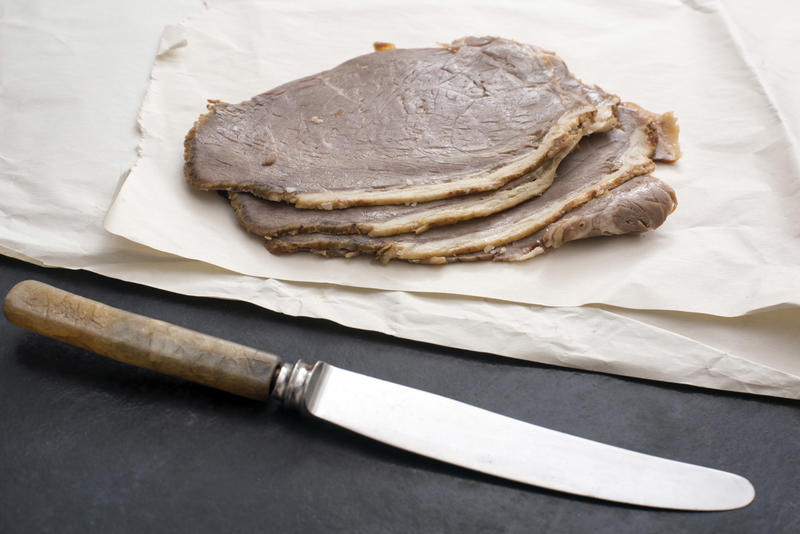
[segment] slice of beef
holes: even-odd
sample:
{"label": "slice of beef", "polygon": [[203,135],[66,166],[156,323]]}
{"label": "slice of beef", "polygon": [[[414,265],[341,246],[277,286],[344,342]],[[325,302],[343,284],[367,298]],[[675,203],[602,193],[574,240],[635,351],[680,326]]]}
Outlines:
{"label": "slice of beef", "polygon": [[[400,235],[391,237],[347,236],[316,233],[279,237],[267,241],[266,246],[273,253],[284,253],[302,250],[336,249],[352,254],[361,252],[375,254],[384,262],[393,258],[430,263],[445,263],[449,257],[477,252],[488,252],[529,236],[595,197],[599,196],[632,178],[653,171],[654,165],[652,158],[658,146],[673,147],[677,154],[677,130],[663,127],[665,123],[674,124],[674,118],[669,114],[657,116],[630,103],[618,107],[619,126],[607,132],[589,136],[582,141],[580,148],[572,152],[559,166],[557,180],[542,195],[508,210],[486,217],[437,228],[421,235]],[[659,132],[663,132],[666,137],[659,139]]]}
{"label": "slice of beef", "polygon": [[[444,257],[445,263],[483,261],[525,261],[558,247],[568,242],[593,237],[644,233],[659,227],[678,204],[673,188],[658,179],[648,174],[635,177],[601,196],[596,197],[531,235],[509,244],[477,252]],[[331,248],[308,249],[310,251],[326,257],[352,257],[361,253],[351,240],[336,239],[325,244]],[[431,263],[426,260],[414,260],[420,263]]]}
{"label": "slice of beef", "polygon": [[249,232],[268,237],[290,234],[319,232],[338,234],[364,233],[373,236],[386,236],[410,232],[421,233],[433,227],[489,215],[509,208],[541,194],[552,184],[559,163],[577,143],[577,140],[531,172],[494,191],[461,196],[428,202],[397,205],[353,207],[337,210],[314,210],[298,209],[288,204],[264,200],[246,193],[229,192],[229,199],[239,221]]}
{"label": "slice of beef", "polygon": [[333,69],[289,83],[237,105],[215,102],[188,133],[185,144],[185,173],[188,183],[198,188],[249,192],[263,198],[294,203],[297,207],[331,209],[359,205],[377,205],[421,202],[496,189],[533,169],[574,141],[576,127],[585,121],[613,125],[613,108],[600,106],[603,94],[575,79],[556,55],[538,48],[504,39],[470,37],[455,42],[446,48],[392,49],[357,57]]}
{"label": "slice of beef", "polygon": [[[494,191],[473,194],[426,202],[401,205],[359,206],[335,210],[317,210],[299,209],[285,203],[265,200],[248,193],[228,192],[229,200],[240,223],[250,232],[267,237],[272,237],[289,234],[319,232],[339,234],[365,233],[374,236],[384,236],[410,232],[421,233],[433,227],[490,215],[509,208],[541,194],[552,184],[558,165],[578,143],[583,134],[575,136],[574,141],[532,171]],[[585,131],[588,127],[581,125],[581,129]]]}
{"label": "slice of beef", "polygon": [[523,261],[539,255],[551,249],[557,248],[568,242],[593,237],[643,233],[659,227],[674,210],[677,205],[676,195],[672,188],[660,180],[650,175],[635,177],[601,196],[597,197],[533,234],[515,242],[486,251],[448,257],[447,262],[488,260],[497,261]]}

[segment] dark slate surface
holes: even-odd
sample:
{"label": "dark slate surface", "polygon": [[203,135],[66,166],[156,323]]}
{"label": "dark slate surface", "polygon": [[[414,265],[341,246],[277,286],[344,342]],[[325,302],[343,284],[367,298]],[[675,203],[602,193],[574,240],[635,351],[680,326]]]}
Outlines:
{"label": "dark slate surface", "polygon": [[590,500],[505,482],[392,449],[322,423],[305,420],[261,404],[117,363],[20,329],[0,319],[0,502],[0,532],[399,532],[714,532],[800,532],[800,413],[797,402],[668,385],[545,366],[396,339],[378,334],[351,330],[329,322],[283,316],[243,303],[185,297],[81,272],[44,269],[0,257],[0,289],[4,295],[14,283],[31,277],[112,305],[281,354],[287,359],[324,360],[339,366],[449,396],[537,424],[637,450],[736,472],[750,478],[757,490],[756,501],[744,510],[714,513],[690,513],[644,509]]}

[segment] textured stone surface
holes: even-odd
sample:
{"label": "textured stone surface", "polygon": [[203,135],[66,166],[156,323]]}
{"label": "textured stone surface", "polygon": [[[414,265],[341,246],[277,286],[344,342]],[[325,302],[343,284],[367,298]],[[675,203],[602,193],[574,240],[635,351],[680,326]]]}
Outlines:
{"label": "textured stone surface", "polygon": [[800,531],[800,497],[795,489],[800,475],[800,405],[792,401],[705,390],[544,366],[423,344],[345,328],[326,321],[285,317],[244,303],[182,296],[77,271],[44,269],[0,257],[0,293],[4,294],[18,281],[34,278],[112,305],[281,355],[286,361],[323,359],[335,365],[441,394],[537,424],[637,450],[736,472],[751,479],[757,491],[755,501],[747,508],[718,514],[656,511],[583,499],[497,480],[403,452],[265,405],[164,375],[118,363],[19,328],[0,318],[0,493],[3,499],[0,532],[97,532],[455,532],[591,532],[792,533]]}

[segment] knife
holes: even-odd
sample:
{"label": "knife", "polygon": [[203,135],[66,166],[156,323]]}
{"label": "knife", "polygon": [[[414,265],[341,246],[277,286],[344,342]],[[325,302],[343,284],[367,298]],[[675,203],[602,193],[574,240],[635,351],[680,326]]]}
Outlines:
{"label": "knife", "polygon": [[14,286],[4,299],[3,310],[8,320],[19,326],[126,363],[176,376],[256,400],[274,399],[303,414],[335,424],[365,436],[414,453],[501,478],[578,495],[636,505],[681,510],[727,510],[747,506],[755,496],[749,480],[735,474],[639,453],[558,432],[485,410],[452,399],[341,369],[323,362],[310,365],[303,362],[283,363],[278,356],[99,303],[30,279]]}

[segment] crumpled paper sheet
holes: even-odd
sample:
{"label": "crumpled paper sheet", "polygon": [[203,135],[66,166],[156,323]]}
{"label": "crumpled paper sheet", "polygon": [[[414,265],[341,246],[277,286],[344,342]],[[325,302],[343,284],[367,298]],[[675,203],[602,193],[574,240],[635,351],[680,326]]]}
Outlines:
{"label": "crumpled paper sheet", "polygon": [[454,295],[439,295],[363,289],[324,284],[297,283],[247,276],[160,252],[106,233],[102,227],[103,215],[118,187],[119,178],[136,159],[137,133],[133,125],[154,54],[170,55],[169,49],[183,41],[181,34],[168,29],[158,49],[158,36],[163,25],[202,10],[198,0],[170,3],[142,0],[133,11],[109,10],[105,1],[43,7],[40,1],[7,2],[0,18],[0,62],[3,66],[3,91],[0,95],[0,112],[7,121],[0,133],[0,253],[42,265],[87,269],[103,275],[190,295],[245,300],[282,313],[330,319],[345,325],[423,341],[564,366],[742,392],[800,398],[800,359],[795,357],[800,340],[800,310],[793,308],[732,318],[599,307],[551,308]]}
{"label": "crumpled paper sheet", "polygon": [[767,2],[726,1],[722,12],[743,55],[752,69],[757,72],[765,92],[790,135],[796,155],[800,149],[800,101],[797,97],[797,88],[800,81],[800,61],[793,60],[792,51],[796,51],[799,41],[797,27],[798,4],[793,0],[771,0]]}
{"label": "crumpled paper sheet", "polygon": [[[488,9],[484,3],[461,2],[458,9],[402,2],[367,8],[358,4],[216,2],[205,14],[180,27],[188,45],[159,56],[141,114],[144,156],[130,174],[107,217],[107,230],[153,248],[255,276],[383,289],[467,295],[550,306],[570,306],[598,303],[636,309],[658,309],[735,316],[756,310],[800,305],[800,246],[792,247],[800,222],[800,168],[791,139],[755,70],[748,63],[721,7],[712,4],[699,9],[673,2],[629,0],[599,3],[586,0],[563,3],[500,3]],[[557,51],[578,76],[655,111],[674,110],[680,120],[683,158],[676,166],[660,165],[655,173],[676,189],[680,206],[661,228],[645,235],[574,243],[531,262],[421,266],[396,261],[382,267],[365,258],[328,260],[309,254],[274,256],[265,252],[262,240],[243,231],[226,202],[213,193],[191,191],[182,178],[183,138],[210,98],[237,103],[272,87],[371,51],[372,41],[391,41],[402,47],[431,46],[466,34],[502,35]]]}

